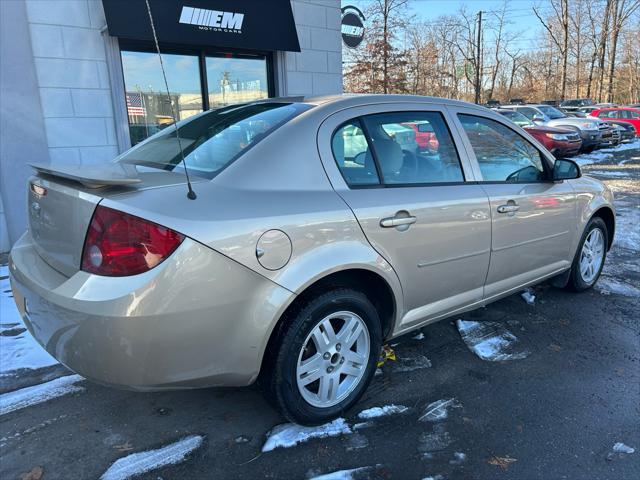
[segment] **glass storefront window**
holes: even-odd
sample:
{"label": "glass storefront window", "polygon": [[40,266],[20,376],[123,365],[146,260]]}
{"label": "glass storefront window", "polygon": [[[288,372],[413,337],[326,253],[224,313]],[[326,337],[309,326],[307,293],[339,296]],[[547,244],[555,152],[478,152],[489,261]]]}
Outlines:
{"label": "glass storefront window", "polygon": [[206,69],[210,109],[230,104],[248,102],[268,97],[267,65],[265,58],[260,58],[206,57]]}
{"label": "glass storefront window", "polygon": [[131,144],[136,144],[173,123],[172,107],[179,121],[203,111],[203,104],[198,55],[180,55],[166,54],[162,55],[170,91],[170,99],[167,95],[159,59],[156,53],[121,51]]}

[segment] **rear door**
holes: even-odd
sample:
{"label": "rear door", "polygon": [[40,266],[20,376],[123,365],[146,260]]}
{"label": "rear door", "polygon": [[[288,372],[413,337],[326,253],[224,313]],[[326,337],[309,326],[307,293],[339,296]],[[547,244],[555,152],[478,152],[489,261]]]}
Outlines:
{"label": "rear door", "polygon": [[[430,105],[421,107],[411,104],[389,104],[348,109],[330,116],[322,125],[319,132],[318,143],[323,163],[335,189],[353,211],[371,245],[393,266],[402,284],[405,308],[400,331],[430,318],[437,318],[462,307],[481,301],[483,285],[489,263],[490,225],[488,197],[480,186],[473,183],[473,173],[465,158],[459,155],[447,123],[447,114],[444,108]],[[415,130],[406,126],[429,123],[437,139],[437,150],[418,150],[415,139],[404,138],[407,132],[415,136]],[[361,139],[355,139],[349,134],[355,130],[360,131]]]}
{"label": "rear door", "polygon": [[522,133],[515,130],[500,118],[484,116],[479,110],[459,108],[456,115],[459,127],[465,136],[465,142],[469,155],[474,161],[477,176],[490,201],[492,224],[491,259],[485,287],[485,295],[487,299],[567,268],[571,262],[571,247],[575,233],[575,193],[569,182],[555,182],[550,180],[553,161],[545,155]]}

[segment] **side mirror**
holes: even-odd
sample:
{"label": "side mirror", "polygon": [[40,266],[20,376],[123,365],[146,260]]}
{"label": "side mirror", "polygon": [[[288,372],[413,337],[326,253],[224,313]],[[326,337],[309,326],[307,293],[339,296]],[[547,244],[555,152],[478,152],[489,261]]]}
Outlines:
{"label": "side mirror", "polygon": [[553,173],[553,180],[558,181],[574,179],[581,177],[581,173],[580,168],[577,163],[571,160],[565,159],[557,159],[554,164]]}
{"label": "side mirror", "polygon": [[545,121],[544,117],[542,115],[536,114],[535,113],[532,120],[535,122],[539,122],[541,123]]}

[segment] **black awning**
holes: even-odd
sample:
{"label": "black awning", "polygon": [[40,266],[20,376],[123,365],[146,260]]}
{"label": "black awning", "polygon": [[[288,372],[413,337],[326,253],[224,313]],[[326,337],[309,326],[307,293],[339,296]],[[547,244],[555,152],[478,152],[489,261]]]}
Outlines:
{"label": "black awning", "polygon": [[[289,0],[149,0],[159,42],[185,45],[223,47],[257,50],[301,51]],[[116,37],[135,40],[154,40],[150,24],[145,0],[103,0],[109,34]]]}

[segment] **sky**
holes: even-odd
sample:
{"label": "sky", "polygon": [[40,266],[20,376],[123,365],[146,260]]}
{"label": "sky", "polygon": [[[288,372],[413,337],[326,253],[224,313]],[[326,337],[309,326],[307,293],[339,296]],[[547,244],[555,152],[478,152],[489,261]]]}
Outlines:
{"label": "sky", "polygon": [[[517,39],[511,42],[521,48],[523,52],[534,49],[536,38],[543,35],[543,27],[531,9],[535,6],[539,6],[539,12],[549,12],[550,8],[545,0],[509,0],[508,5],[509,16],[508,14],[509,24],[505,30],[519,34]],[[408,11],[425,21],[434,20],[441,15],[455,15],[462,6],[466,6],[468,10],[474,14],[481,9],[485,18],[490,17],[492,13],[502,9],[504,2],[500,0],[408,0]],[[342,0],[342,6],[352,5],[364,10],[374,0]]]}

